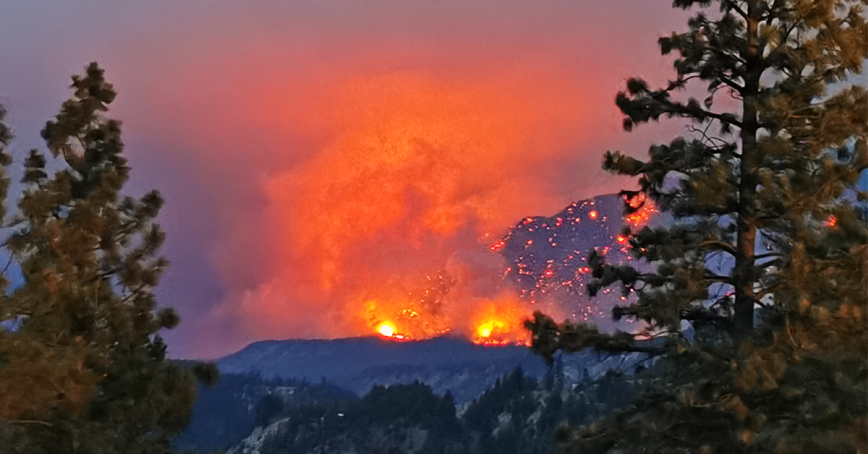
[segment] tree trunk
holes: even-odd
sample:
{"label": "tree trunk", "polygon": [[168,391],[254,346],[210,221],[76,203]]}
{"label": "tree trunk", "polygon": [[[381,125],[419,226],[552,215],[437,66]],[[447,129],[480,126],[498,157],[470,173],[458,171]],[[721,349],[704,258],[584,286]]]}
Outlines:
{"label": "tree trunk", "polygon": [[741,150],[738,196],[737,238],[734,276],[735,297],[734,316],[734,331],[738,339],[743,339],[749,336],[753,328],[755,298],[754,289],[754,266],[755,244],[757,231],[754,206],[756,197],[757,180],[755,170],[758,159],[757,140],[758,123],[757,114],[757,106],[759,87],[761,56],[758,51],[758,10],[755,0],[748,0],[746,65],[747,75],[744,82],[742,126],[740,134]]}

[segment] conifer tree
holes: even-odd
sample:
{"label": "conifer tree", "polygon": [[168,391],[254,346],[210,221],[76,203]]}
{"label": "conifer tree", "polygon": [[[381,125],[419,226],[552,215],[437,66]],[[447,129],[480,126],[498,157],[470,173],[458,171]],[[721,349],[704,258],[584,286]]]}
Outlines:
{"label": "conifer tree", "polygon": [[[195,397],[196,378],[215,378],[213,366],[200,365],[190,371],[168,361],[160,330],[174,327],[179,320],[173,309],[158,307],[153,291],[168,262],[158,254],[165,235],[154,221],[164,201],[155,190],[137,199],[120,193],[131,172],[123,153],[120,123],[104,116],[117,94],[96,63],[91,63],[83,76],[72,76],[73,97],[63,104],[58,115],[41,130],[52,159],[33,149],[25,160],[21,194],[13,218],[5,222],[8,260],[19,265],[24,283],[14,289],[7,289],[0,297],[0,320],[18,322],[14,329],[0,330],[0,444],[2,453],[169,453],[169,438],[186,427]],[[5,172],[0,180],[0,200],[5,200],[9,182]],[[6,146],[11,136],[6,126],[0,127],[0,144]],[[6,169],[12,160],[7,153],[0,153],[0,162]]]}
{"label": "conifer tree", "polygon": [[[638,295],[613,311],[614,318],[628,317],[643,322],[640,332],[601,333],[595,326],[566,322],[560,325],[539,312],[527,326],[534,332],[533,348],[549,359],[556,350],[575,351],[587,348],[613,352],[640,352],[657,358],[650,389],[628,409],[591,426],[561,432],[563,446],[570,452],[770,452],[781,453],[866,452],[868,441],[868,237],[865,215],[857,207],[867,199],[856,183],[868,164],[868,99],[865,88],[848,82],[868,56],[868,28],[860,0],[674,0],[673,7],[694,10],[687,31],[659,39],[662,54],[676,53],[674,80],[656,90],[640,79],[630,79],[616,99],[626,130],[662,117],[688,119],[692,132],[665,145],[652,146],[645,161],[617,152],[606,152],[603,167],[611,173],[638,177],[639,191],[621,191],[629,211],[650,199],[675,219],[670,225],[628,233],[634,256],[654,265],[652,272],[608,264],[601,252],[589,254],[594,278],[590,293],[619,282],[626,294]],[[700,100],[690,95],[705,91]]]}

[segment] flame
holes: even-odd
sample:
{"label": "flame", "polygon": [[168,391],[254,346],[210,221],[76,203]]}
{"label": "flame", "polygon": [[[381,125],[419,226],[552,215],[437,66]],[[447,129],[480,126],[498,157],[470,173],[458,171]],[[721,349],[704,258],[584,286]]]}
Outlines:
{"label": "flame", "polygon": [[505,294],[497,298],[475,305],[479,308],[471,319],[473,329],[471,337],[474,343],[485,345],[507,345],[511,344],[524,345],[529,345],[528,331],[524,327],[524,322],[530,318],[530,312],[526,306],[514,296]]}
{"label": "flame", "polygon": [[632,228],[640,228],[647,224],[650,219],[657,211],[656,207],[653,201],[649,199],[643,199],[641,207],[636,211],[626,216],[625,215],[625,220]]}
{"label": "flame", "polygon": [[391,298],[393,299],[369,300],[363,306],[363,310],[360,314],[360,318],[367,320],[369,329],[386,337],[409,340],[414,339],[424,339],[444,334],[450,332],[450,318],[436,312],[436,304],[428,305],[421,303],[408,302],[407,299]]}
{"label": "flame", "polygon": [[494,252],[500,251],[505,245],[505,241],[502,240],[492,245],[490,248],[491,251]]}
{"label": "flame", "polygon": [[392,324],[388,323],[382,323],[377,329],[378,333],[385,337],[391,337],[395,336],[396,332],[396,328]]}
{"label": "flame", "polygon": [[493,320],[482,323],[477,330],[477,334],[482,338],[487,338],[491,337],[494,332],[502,330],[505,326],[503,321],[498,320]]}
{"label": "flame", "polygon": [[[399,309],[402,305],[398,303],[388,303],[369,301],[366,305],[370,313],[369,317],[372,321],[371,329],[383,337],[398,340],[422,339],[439,336],[454,331],[480,345],[528,345],[529,341],[528,334],[523,325],[530,317],[530,309],[521,301],[511,294],[504,294],[497,298],[473,301],[467,307],[473,313],[463,325],[460,320],[433,313],[419,313],[411,309]],[[378,318],[385,314],[396,319],[383,322]]]}

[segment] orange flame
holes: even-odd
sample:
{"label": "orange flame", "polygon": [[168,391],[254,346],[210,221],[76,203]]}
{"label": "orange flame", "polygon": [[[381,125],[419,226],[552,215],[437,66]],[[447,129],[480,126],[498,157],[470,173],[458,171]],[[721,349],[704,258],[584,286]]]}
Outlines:
{"label": "orange flame", "polygon": [[395,336],[396,332],[396,328],[392,324],[388,323],[382,323],[377,329],[378,333],[385,337],[391,337]]}
{"label": "orange flame", "polygon": [[640,228],[647,224],[657,210],[653,201],[649,199],[646,199],[640,209],[626,216],[625,220],[632,228]]}
{"label": "orange flame", "polygon": [[479,305],[471,320],[473,330],[471,336],[474,343],[485,345],[506,345],[510,344],[529,345],[528,331],[524,328],[524,322],[530,318],[530,311],[518,300],[510,295],[504,295],[498,298]]}

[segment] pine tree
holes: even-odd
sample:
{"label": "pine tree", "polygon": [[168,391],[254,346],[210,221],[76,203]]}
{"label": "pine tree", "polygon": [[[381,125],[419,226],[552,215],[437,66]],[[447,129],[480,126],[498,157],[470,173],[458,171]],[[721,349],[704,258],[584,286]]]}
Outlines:
{"label": "pine tree", "polygon": [[[82,76],[72,76],[73,97],[64,103],[58,115],[41,131],[53,160],[33,149],[25,161],[22,191],[13,218],[3,225],[8,229],[5,245],[10,261],[19,265],[24,283],[6,291],[0,302],[0,320],[18,321],[18,328],[0,332],[0,445],[3,453],[169,453],[169,439],[186,426],[195,397],[196,377],[214,379],[215,368],[201,365],[190,371],[168,361],[160,330],[174,327],[180,319],[171,308],[158,308],[153,291],[168,262],[158,254],[165,235],[154,221],[164,201],[155,190],[138,199],[120,194],[130,172],[123,151],[120,123],[104,116],[117,93],[104,78],[103,70],[93,62]],[[5,173],[0,181],[0,200],[4,200],[9,183]],[[11,136],[5,126],[0,129],[0,143],[7,144]],[[12,162],[8,154],[0,152],[0,163],[6,168]]]}
{"label": "pine tree", "polygon": [[[674,0],[673,7],[695,10],[687,31],[659,39],[662,54],[676,53],[674,80],[656,90],[640,79],[631,79],[616,99],[626,130],[662,117],[688,119],[691,132],[667,144],[651,146],[647,161],[607,151],[602,166],[613,173],[638,177],[639,191],[621,191],[629,211],[650,199],[674,218],[672,225],[627,233],[634,256],[654,265],[651,272],[606,263],[602,253],[590,253],[594,279],[589,292],[618,283],[636,298],[612,311],[615,318],[629,317],[643,322],[640,332],[602,333],[593,326],[567,322],[560,324],[540,313],[527,326],[534,331],[533,348],[549,359],[556,350],[574,351],[589,348],[613,352],[640,352],[657,358],[648,391],[628,409],[592,426],[561,433],[564,448],[584,452],[867,452],[868,433],[868,228],[858,207],[867,197],[855,185],[868,164],[868,96],[864,87],[848,83],[849,77],[860,73],[868,52],[868,30],[861,2],[850,0]],[[703,102],[689,95],[704,90]]]}

